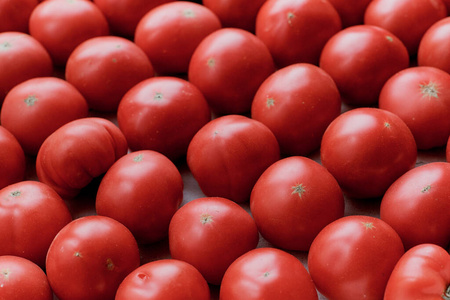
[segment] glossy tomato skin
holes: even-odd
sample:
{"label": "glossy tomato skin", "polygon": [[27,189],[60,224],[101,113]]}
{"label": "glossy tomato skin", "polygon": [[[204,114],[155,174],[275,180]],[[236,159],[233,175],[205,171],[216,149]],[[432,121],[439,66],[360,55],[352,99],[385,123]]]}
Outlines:
{"label": "glossy tomato skin", "polygon": [[17,138],[26,154],[35,156],[43,142],[50,134],[63,125],[73,120],[86,117],[88,116],[88,106],[86,100],[76,88],[65,80],[55,77],[41,77],[30,79],[15,86],[7,95],[4,100],[0,115],[0,119],[3,126],[9,130]]}
{"label": "glossy tomato skin", "polygon": [[248,212],[236,203],[228,199],[219,197],[204,197],[195,199],[185,204],[174,214],[169,227],[169,247],[172,258],[181,260],[191,264],[198,269],[209,284],[219,285],[226,270],[233,261],[243,254],[257,247],[259,236],[255,222]]}
{"label": "glossy tomato skin", "polygon": [[26,174],[26,158],[23,150],[20,144],[13,134],[8,130],[2,126],[0,126],[0,166],[1,164],[0,173],[0,189],[5,187],[9,185],[20,181],[24,179]]}
{"label": "glossy tomato skin", "polygon": [[372,0],[328,0],[335,8],[339,14],[342,23],[342,27],[345,28],[356,25],[360,25],[364,23],[364,14],[366,9],[368,5]]}
{"label": "glossy tomato skin", "polygon": [[8,0],[0,2],[0,18],[2,21],[0,24],[0,32],[4,32],[11,31],[19,32],[28,33],[28,23],[30,15],[33,10],[38,4],[38,0],[33,0],[11,1]]}
{"label": "glossy tomato skin", "polygon": [[199,271],[190,264],[180,260],[172,259],[163,259],[144,264],[132,272],[123,280],[118,289],[116,295],[115,300],[126,300],[130,299],[137,300],[176,300],[180,299],[189,300],[210,300],[210,292],[208,284]]}
{"label": "glossy tomato skin", "polygon": [[380,218],[392,226],[401,237],[405,247],[407,249],[422,243],[433,243],[446,248],[450,242],[450,203],[449,199],[450,191],[450,186],[447,184],[450,177],[450,163],[446,162],[433,162],[419,166],[407,172],[394,182],[386,192],[382,199],[380,210]]}
{"label": "glossy tomato skin", "polygon": [[450,296],[450,255],[445,249],[437,245],[425,243],[414,247],[407,251],[400,259],[393,270],[385,291],[384,300],[409,299],[448,299]]}
{"label": "glossy tomato skin", "polygon": [[425,150],[437,147],[445,146],[450,134],[450,75],[445,71],[432,67],[412,67],[401,71],[390,78],[385,84],[380,92],[379,103],[379,108],[387,110],[392,112],[399,116],[408,126],[414,136],[418,149]]}
{"label": "glossy tomato skin", "polygon": [[285,67],[294,63],[305,63],[318,64],[321,51],[328,39],[341,30],[342,26],[339,14],[331,3],[327,1],[303,0],[291,0],[287,1],[267,0],[260,9],[257,15],[255,32],[257,37],[261,39],[267,46],[270,51],[275,62],[278,67]]}
{"label": "glossy tomato skin", "polygon": [[379,93],[386,80],[399,71],[408,67],[410,62],[408,52],[402,41],[388,31],[379,27],[368,25],[357,25],[343,29],[328,40],[323,49],[320,59],[319,66],[329,74],[335,82],[340,92],[343,101],[348,104],[354,106],[369,106],[377,104]]}
{"label": "glossy tomato skin", "polygon": [[127,139],[129,147],[134,151],[147,149],[158,151],[175,161],[185,156],[189,143],[198,130],[211,120],[211,111],[205,98],[201,92],[195,85],[181,78],[173,77],[158,76],[144,80],[133,87],[125,94],[120,103],[117,112],[117,119],[119,127]]}
{"label": "glossy tomato skin", "polygon": [[254,300],[292,300],[296,299],[309,300],[314,300],[318,299],[318,295],[312,279],[300,260],[291,254],[282,250],[275,248],[268,247],[254,249],[244,254],[234,261],[227,270],[223,278],[220,289],[220,300],[237,300],[241,299]]}
{"label": "glossy tomato skin", "polygon": [[204,95],[213,111],[218,115],[231,114],[239,114],[249,112],[253,98],[260,84],[271,74],[275,71],[275,66],[269,50],[263,42],[253,34],[242,29],[234,28],[222,28],[206,36],[199,44],[192,55],[188,70],[188,80],[198,87]]}
{"label": "glossy tomato skin", "polygon": [[241,115],[226,115],[209,122],[196,133],[188,147],[187,156],[187,163],[190,170],[203,192],[207,196],[217,196],[227,198],[239,203],[248,201],[254,184],[265,169],[280,158],[280,151],[276,138],[269,128],[260,122]]}
{"label": "glossy tomato skin", "polygon": [[51,134],[44,142],[39,150],[36,160],[36,172],[39,180],[49,185],[53,188],[64,198],[73,198],[96,177],[104,174],[115,161],[127,153],[128,149],[127,143],[125,137],[117,126],[109,120],[97,117],[89,117],[72,121],[64,125]]}
{"label": "glossy tomato skin", "polygon": [[319,148],[322,136],[329,123],[341,113],[341,101],[339,92],[332,78],[325,72],[317,66],[305,63],[297,63],[278,70],[267,78],[258,89],[253,100],[251,110],[251,117],[265,124],[276,136],[280,146],[281,153],[285,155],[307,155]]}
{"label": "glossy tomato skin", "polygon": [[396,179],[415,166],[417,155],[417,148],[412,134],[407,125],[396,115],[388,111],[377,108],[356,108],[342,114],[331,122],[323,136],[320,153],[321,162],[336,179],[345,193],[350,197],[359,198],[372,198],[381,197],[388,188]]}
{"label": "glossy tomato skin", "polygon": [[250,209],[261,234],[265,239],[276,246],[287,250],[308,251],[313,240],[323,227],[335,220],[344,216],[344,199],[342,191],[334,178],[323,166],[309,158],[300,156],[291,156],[278,161],[269,167],[260,177],[253,188],[250,200]]}
{"label": "glossy tomato skin", "polygon": [[43,300],[53,300],[53,294],[44,271],[36,264],[22,257],[7,255],[2,255],[0,258],[0,269],[3,271],[0,273],[1,299],[18,300],[28,299]]}
{"label": "glossy tomato skin", "polygon": [[165,156],[155,151],[143,150],[129,153],[117,160],[108,170],[102,179],[97,192],[96,201],[96,210],[97,214],[110,217],[124,224],[133,234],[139,243],[152,243],[167,237],[169,222],[183,200],[183,180],[176,166]]}
{"label": "glossy tomato skin", "polygon": [[428,29],[424,34],[419,44],[417,56],[417,62],[419,66],[429,66],[438,68],[450,73],[450,53],[447,51],[450,46],[450,17],[446,17],[438,21],[428,28]]}
{"label": "glossy tomato skin", "polygon": [[119,222],[107,217],[94,215],[79,218],[66,225],[57,235],[50,246],[46,261],[46,270],[49,282],[53,291],[58,298],[67,300],[76,299],[96,300],[101,299],[114,299],[117,288],[125,277],[140,265],[139,249],[135,239],[129,230]]}
{"label": "glossy tomato skin", "polygon": [[311,246],[308,256],[308,265],[311,276],[319,292],[329,299],[341,300],[368,299],[383,299],[383,294],[390,275],[397,262],[404,253],[402,242],[397,233],[386,223],[378,218],[361,215],[345,216],[329,224],[317,236]]}
{"label": "glossy tomato skin", "polygon": [[82,93],[91,109],[104,112],[113,112],[117,111],[119,103],[125,93],[132,87],[141,81],[154,76],[153,66],[145,54],[143,50],[134,43],[124,38],[115,36],[103,36],[89,39],[77,46],[71,54],[68,59],[65,71],[65,76],[67,81],[72,84]]}
{"label": "glossy tomato skin", "polygon": [[155,69],[157,74],[162,75],[184,74],[188,72],[189,62],[194,51],[203,38],[222,27],[219,18],[210,10],[206,7],[197,3],[185,1],[177,1],[156,7],[143,16],[137,26],[134,38],[135,43],[145,51]]}

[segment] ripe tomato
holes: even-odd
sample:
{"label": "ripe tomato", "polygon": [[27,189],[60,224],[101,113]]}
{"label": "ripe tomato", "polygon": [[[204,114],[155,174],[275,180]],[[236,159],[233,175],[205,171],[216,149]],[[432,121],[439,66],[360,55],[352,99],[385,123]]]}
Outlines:
{"label": "ripe tomato", "polygon": [[368,5],[372,0],[328,0],[335,8],[339,14],[342,22],[342,27],[345,28],[355,25],[359,25],[363,24],[364,20],[364,14],[366,9]]}
{"label": "ripe tomato", "polygon": [[169,247],[172,258],[181,260],[191,264],[198,269],[208,283],[219,285],[226,270],[231,263],[240,256],[250,250],[256,248],[259,240],[259,235],[255,222],[249,213],[233,201],[219,197],[205,197],[195,199],[185,204],[174,214],[169,227]]}
{"label": "ripe tomato", "polygon": [[331,122],[323,136],[320,152],[321,162],[337,180],[343,190],[348,196],[358,198],[372,198],[381,197],[388,188],[396,179],[415,166],[417,155],[417,150],[413,135],[405,123],[396,114],[377,108],[356,108],[342,114]]}
{"label": "ripe tomato", "polygon": [[236,114],[249,112],[253,98],[260,85],[275,69],[272,57],[267,47],[261,40],[251,33],[242,29],[232,28],[222,28],[211,33],[200,42],[192,55],[188,71],[188,79],[201,90],[215,114]]}
{"label": "ripe tomato", "polygon": [[262,6],[257,15],[256,24],[256,36],[262,40],[268,47],[277,66],[282,67],[301,62],[314,64],[318,64],[321,51],[328,39],[341,30],[342,26],[339,14],[331,3],[327,1],[305,0],[289,0],[285,1],[271,0],[267,0]]}
{"label": "ripe tomato", "polygon": [[339,92],[332,78],[320,68],[306,63],[299,63],[280,69],[268,77],[259,87],[252,103],[251,112],[251,117],[265,124],[276,135],[281,151],[284,155],[307,155],[319,148],[322,136],[329,123],[341,113],[341,101]]}
{"label": "ripe tomato", "polygon": [[238,300],[242,299],[251,300],[311,300],[318,299],[318,295],[315,287],[309,274],[301,262],[294,256],[284,251],[274,248],[260,248],[249,251],[238,258],[228,267],[223,278],[220,289],[220,300]]}
{"label": "ripe tomato", "polygon": [[328,40],[322,51],[319,65],[324,70],[333,78],[341,94],[342,99],[345,103],[356,106],[369,106],[377,103],[380,90],[386,81],[393,75],[399,71],[408,67],[410,62],[408,51],[402,42],[398,38],[388,31],[379,27],[367,25],[357,25],[343,29]]}
{"label": "ripe tomato", "polygon": [[449,162],[450,164],[450,135],[446,146],[446,158],[447,162]]}
{"label": "ripe tomato", "polygon": [[404,253],[402,242],[397,233],[386,223],[378,218],[360,215],[342,217],[328,225],[317,235],[311,246],[308,256],[308,265],[311,276],[319,292],[329,299],[341,300],[383,299],[383,294],[390,275],[397,262]]}
{"label": "ripe tomato", "polygon": [[144,264],[129,274],[121,283],[116,293],[115,300],[177,300],[181,299],[186,300],[210,300],[210,292],[209,287],[206,281],[198,270],[190,264],[180,260],[170,259],[163,259],[154,261]]}
{"label": "ripe tomato", "polygon": [[2,126],[0,126],[0,189],[1,189],[9,185],[20,181],[24,179],[26,174],[26,158],[23,149],[14,135]]}
{"label": "ripe tomato", "polygon": [[442,70],[432,67],[412,67],[401,71],[391,77],[385,84],[380,92],[379,103],[379,107],[392,112],[399,116],[408,126],[414,136],[418,149],[429,149],[437,147],[445,146],[450,134],[450,74]]}
{"label": "ripe tomato", "polygon": [[0,18],[2,21],[0,24],[0,32],[19,32],[28,33],[28,28],[29,18],[33,10],[38,4],[38,0],[25,0],[17,1],[9,0],[0,1]]}
{"label": "ripe tomato", "polygon": [[198,130],[211,120],[211,112],[205,97],[195,85],[183,79],[175,77],[153,77],[139,83],[128,91],[121,100],[117,112],[117,119],[119,127],[127,139],[129,147],[134,151],[146,149],[155,150],[162,153],[174,161],[185,156],[189,143]]}
{"label": "ripe tomato", "polygon": [[227,115],[215,119],[209,122],[196,133],[188,147],[187,154],[187,164],[193,176],[206,196],[217,196],[227,198],[239,203],[249,201],[251,191],[257,180],[264,170],[281,157],[277,139],[267,126],[256,120],[240,115]]}
{"label": "ripe tomato", "polygon": [[47,254],[46,267],[47,276],[52,290],[59,299],[69,300],[74,299],[96,300],[100,299],[113,300],[117,289],[124,278],[139,266],[140,262],[139,249],[135,239],[129,230],[119,222],[104,216],[86,216],[74,220],[61,229],[51,244]]}
{"label": "ripe tomato", "polygon": [[16,256],[2,255],[4,256],[0,256],[0,288],[1,286],[0,295],[1,299],[16,300],[30,299],[37,300],[53,300],[53,294],[48,282],[47,277],[43,270],[38,266],[29,260]]}
{"label": "ripe tomato", "polygon": [[66,81],[55,77],[40,77],[27,80],[15,86],[6,96],[2,107],[0,117],[2,125],[12,133],[18,140],[26,154],[35,156],[44,140],[57,129],[70,121],[88,116],[88,106],[85,99],[77,89]]}
{"label": "ripe tomato", "polygon": [[419,66],[430,66],[438,68],[450,73],[450,52],[448,50],[450,46],[450,16],[440,20],[433,24],[424,34],[419,44],[417,56],[417,62]]}

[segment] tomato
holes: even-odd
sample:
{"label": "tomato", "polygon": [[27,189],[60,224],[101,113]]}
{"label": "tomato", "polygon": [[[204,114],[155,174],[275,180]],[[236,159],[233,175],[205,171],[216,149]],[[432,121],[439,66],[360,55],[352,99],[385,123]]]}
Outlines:
{"label": "tomato", "polygon": [[106,18],[98,7],[90,1],[78,0],[47,0],[38,4],[31,14],[29,21],[29,33],[36,39],[43,44],[50,54],[55,65],[63,67],[67,61],[68,57],[77,45],[90,38],[109,34],[109,27]]}
{"label": "tomato", "polygon": [[63,125],[73,120],[86,117],[88,116],[88,106],[85,99],[77,89],[66,81],[62,79],[54,77],[41,77],[30,79],[15,86],[6,96],[2,107],[0,117],[2,125],[12,133],[18,140],[26,154],[35,156],[44,140],[54,131]]}
{"label": "tomato", "polygon": [[128,147],[125,138],[119,128],[112,122],[102,118],[94,117],[89,117],[72,121],[64,125],[51,134],[44,142],[39,150],[36,160],[36,171],[38,179],[54,188],[63,198],[73,198],[96,177],[104,174],[115,161],[127,153]]}
{"label": "tomato", "polygon": [[320,68],[306,63],[299,63],[282,68],[270,75],[259,87],[252,103],[251,112],[251,117],[261,122],[271,129],[277,138],[281,151],[285,155],[307,155],[319,148],[322,136],[329,123],[341,113],[341,101],[339,92],[332,78]]}
{"label": "tomato", "polygon": [[147,13],[140,21],[137,26],[134,38],[135,43],[144,50],[159,75],[176,74],[182,74],[187,73],[190,60],[195,49],[204,37],[221,28],[221,24],[219,18],[210,10],[204,6],[196,3],[185,1],[176,1],[158,6]]}
{"label": "tomato", "polygon": [[90,108],[94,110],[106,112],[115,112],[124,94],[132,87],[141,81],[150,77],[154,76],[153,66],[142,49],[132,42],[122,37],[110,36],[92,38],[78,45],[68,58],[65,74],[66,80],[77,88],[83,95],[86,99]]}
{"label": "tomato", "polygon": [[345,0],[328,0],[335,8],[339,14],[342,22],[342,27],[345,28],[356,25],[364,24],[364,14],[366,9],[368,5],[372,0],[351,0],[353,1]]}
{"label": "tomato", "polygon": [[417,62],[419,66],[430,66],[438,68],[450,73],[450,53],[447,51],[450,46],[450,17],[447,17],[438,21],[428,28],[428,29],[424,34],[419,44],[417,56]]}
{"label": "tomato", "polygon": [[198,87],[204,95],[213,111],[218,115],[229,114],[237,114],[249,112],[253,98],[260,85],[275,69],[274,63],[271,55],[265,44],[253,34],[242,29],[232,28],[222,28],[206,36],[199,44],[192,55],[188,71],[188,80]]}
{"label": "tomato", "polygon": [[356,198],[372,198],[381,197],[388,188],[396,179],[415,166],[417,155],[417,147],[413,136],[405,122],[393,113],[379,108],[356,108],[342,114],[331,122],[323,136],[320,152],[321,162],[337,180],[343,190],[348,196]]}
{"label": "tomato", "polygon": [[119,127],[126,137],[130,149],[135,150],[149,149],[161,152],[174,161],[183,158],[186,154],[189,143],[198,130],[211,120],[211,112],[205,97],[195,85],[183,79],[176,77],[154,77],[140,82],[126,93],[120,102],[117,112],[117,119]]}
{"label": "tomato", "polygon": [[379,107],[392,112],[399,116],[408,126],[414,136],[418,149],[429,149],[446,145],[450,132],[450,74],[434,67],[412,67],[401,71],[390,78],[385,84],[380,92],[379,103]]}
{"label": "tomato", "polygon": [[51,244],[47,254],[46,269],[48,280],[53,291],[58,298],[67,300],[76,299],[94,300],[103,299],[114,299],[115,293],[123,279],[140,265],[139,249],[135,239],[129,230],[119,222],[104,216],[86,216],[74,220],[61,229]]}
{"label": "tomato", "polygon": [[399,71],[408,67],[410,62],[408,51],[402,42],[398,38],[388,31],[379,27],[367,25],[357,25],[343,29],[328,40],[322,51],[319,64],[321,68],[327,72],[335,81],[344,102],[350,105],[357,106],[368,106],[377,104],[379,93],[385,82],[393,75]]}
{"label": "tomato", "polygon": [[311,246],[308,256],[308,265],[311,276],[319,292],[329,299],[343,299],[347,300],[360,299],[383,299],[383,294],[390,275],[397,262],[404,253],[402,242],[397,233],[386,223],[378,218],[360,215],[345,216],[329,224],[318,234]]}
{"label": "tomato", "polygon": [[168,233],[169,222],[183,200],[183,182],[180,173],[175,165],[166,157],[158,152],[145,150],[130,153],[120,158],[108,169],[99,186],[96,198],[96,208],[97,214],[114,218],[126,226],[133,234],[139,243],[153,243],[166,237]]}
{"label": "tomato", "polygon": [[220,300],[238,300],[242,299],[253,300],[289,300],[294,299],[311,300],[318,299],[318,295],[315,287],[309,274],[301,262],[294,256],[284,251],[274,248],[258,248],[245,253],[233,262],[226,271],[221,284],[220,291]]}
{"label": "tomato", "polygon": [[9,185],[20,181],[24,179],[26,174],[26,158],[23,150],[21,146],[18,141],[12,133],[2,126],[0,126],[0,189],[5,187]]}
{"label": "tomato", "polygon": [[327,1],[305,0],[291,0],[285,1],[271,0],[267,0],[262,6],[257,15],[256,24],[256,36],[266,44],[270,51],[277,66],[284,67],[296,63],[304,62],[314,64],[318,64],[321,51],[328,39],[341,30],[342,26],[339,14],[331,3]]}
{"label": "tomato", "polygon": [[190,264],[180,260],[170,259],[162,259],[144,264],[132,272],[123,280],[118,289],[115,300],[126,300],[130,299],[137,300],[176,300],[180,299],[189,300],[210,300],[210,292],[209,287],[206,281],[198,270]]}
{"label": "tomato", "polygon": [[53,300],[53,294],[48,282],[47,277],[43,270],[38,266],[32,262],[21,257],[5,255],[0,257],[0,283],[1,289],[0,294],[2,299],[15,300],[31,299],[38,300]]}
{"label": "tomato", "polygon": [[367,24],[381,27],[391,32],[403,42],[411,56],[416,55],[421,38],[428,28],[436,22],[447,16],[447,10],[445,5],[442,0],[416,0],[412,1],[406,0],[372,0],[367,7],[364,16],[364,23]]}
{"label": "tomato", "polygon": [[447,162],[450,162],[450,135],[446,146],[446,158]]}
{"label": "tomato", "polygon": [[189,263],[199,270],[208,283],[219,285],[226,270],[233,261],[243,254],[257,247],[259,236],[255,222],[249,213],[236,203],[228,199],[219,197],[201,197],[188,202],[175,213],[170,223],[169,230],[169,245],[171,257]]}
{"label": "tomato", "polygon": [[209,122],[196,133],[188,147],[187,154],[187,164],[193,176],[206,196],[217,196],[227,198],[239,203],[249,201],[251,191],[257,180],[264,170],[281,157],[277,139],[267,126],[256,120],[240,115],[227,115],[215,119]]}
{"label": "tomato", "polygon": [[2,21],[0,24],[0,32],[4,32],[11,31],[28,33],[28,23],[30,15],[33,10],[38,4],[38,0],[23,0],[19,1],[9,0],[0,1],[0,18]]}

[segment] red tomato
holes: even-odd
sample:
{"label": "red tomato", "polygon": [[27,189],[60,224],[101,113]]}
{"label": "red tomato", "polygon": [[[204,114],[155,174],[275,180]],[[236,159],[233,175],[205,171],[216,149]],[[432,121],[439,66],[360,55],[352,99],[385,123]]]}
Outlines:
{"label": "red tomato", "polygon": [[368,5],[372,0],[328,0],[335,8],[339,14],[342,22],[342,27],[345,28],[355,25],[363,24],[364,20],[364,14],[366,9]]}
{"label": "red tomato", "polygon": [[372,0],[367,7],[364,16],[364,23],[370,25],[378,26],[391,32],[401,40],[407,48],[410,55],[416,55],[421,38],[428,28],[436,22],[447,16],[447,10],[445,5],[442,0],[416,0],[412,1],[408,0]]}
{"label": "red tomato", "polygon": [[450,162],[450,135],[446,146],[446,158],[447,162]]}
{"label": "red tomato", "polygon": [[31,35],[44,45],[50,54],[55,65],[60,66],[64,66],[70,54],[77,45],[90,38],[109,34],[109,29],[107,21],[104,15],[96,5],[90,1],[78,0],[63,1],[61,0],[47,0],[38,4],[31,14],[29,21],[29,30]]}
{"label": "red tomato", "polygon": [[91,117],[75,120],[68,123],[59,128],[46,139],[39,150],[36,161],[36,172],[39,180],[49,185],[53,188],[64,198],[72,198],[76,196],[82,188],[87,186],[94,178],[104,174],[115,161],[127,153],[128,149],[125,137],[116,125],[110,121],[100,118]]}
{"label": "red tomato", "polygon": [[308,256],[308,265],[311,276],[319,292],[329,299],[341,300],[383,299],[383,294],[390,275],[397,262],[404,253],[402,242],[397,233],[385,222],[375,217],[359,215],[343,217],[333,222],[325,227],[317,236],[311,246]]}
{"label": "red tomato", "polygon": [[177,300],[181,299],[186,300],[210,300],[210,292],[208,284],[199,271],[191,265],[183,261],[172,259],[163,259],[161,260],[153,261],[141,266],[129,274],[120,285],[116,294],[115,300]]}
{"label": "red tomato", "polygon": [[132,87],[141,81],[150,77],[154,76],[154,71],[151,63],[142,49],[132,42],[124,38],[113,36],[94,37],[77,46],[68,59],[65,71],[65,76],[67,81],[72,84],[83,94],[87,101],[90,108],[97,111],[112,112],[117,110],[120,101],[125,93]]}
{"label": "red tomato", "polygon": [[88,116],[88,106],[84,98],[77,89],[66,81],[55,77],[42,77],[30,79],[15,86],[7,95],[2,106],[0,116],[2,125],[12,133],[17,138],[25,153],[33,156],[37,154],[38,150],[45,139],[58,128],[70,121]]}
{"label": "red tomato", "polygon": [[195,199],[185,204],[174,214],[169,227],[169,247],[172,258],[181,260],[191,264],[199,270],[208,283],[219,285],[226,270],[233,261],[243,254],[257,246],[259,239],[257,227],[252,217],[241,206],[230,200],[219,197],[206,197]]}
{"label": "red tomato", "polygon": [[59,299],[69,300],[74,299],[96,300],[100,299],[113,300],[117,289],[124,278],[139,266],[140,262],[139,249],[135,239],[129,230],[119,222],[105,216],[86,216],[75,220],[68,224],[57,234],[48,251],[46,263],[46,271],[51,288]]}
{"label": "red tomato", "polygon": [[275,69],[272,57],[267,47],[259,38],[247,31],[235,28],[222,28],[210,34],[202,40],[192,55],[188,71],[188,79],[202,91],[213,111],[217,114],[236,114],[249,112],[253,98],[260,85]]}
{"label": "red tomato", "polygon": [[158,151],[175,161],[185,156],[189,143],[198,130],[211,120],[211,113],[207,101],[198,88],[191,83],[183,79],[175,77],[155,77],[143,81],[134,86],[125,94],[120,103],[117,112],[117,119],[119,127],[127,139],[129,147],[133,150],[149,149]]}
{"label": "red tomato", "polygon": [[327,41],[343,27],[338,13],[331,3],[327,1],[305,0],[289,0],[285,1],[269,0],[263,4],[257,15],[256,24],[256,35],[266,44],[272,55],[275,62],[278,67],[284,67],[296,63],[302,62],[314,64],[318,64],[321,51]]}
{"label": "red tomato", "polygon": [[14,31],[28,33],[28,28],[29,18],[33,10],[38,4],[38,0],[23,0],[19,1],[15,0],[4,0],[0,2],[0,18],[2,21],[0,24],[0,32]]}
{"label": "red tomato", "polygon": [[387,285],[384,296],[384,300],[411,299],[450,299],[450,255],[442,247],[432,244],[421,244],[409,250],[400,258],[392,273]]}
{"label": "red tomato", "polygon": [[377,103],[380,90],[386,81],[393,75],[399,71],[408,67],[410,62],[408,53],[406,48],[400,40],[391,33],[384,29],[378,27],[367,25],[357,25],[343,29],[328,40],[323,49],[320,59],[320,67],[333,77],[342,96],[342,100],[348,104],[356,106],[369,106]]}
{"label": "red tomato", "polygon": [[0,256],[0,277],[1,299],[16,300],[30,299],[37,300],[53,300],[53,294],[48,282],[47,277],[43,270],[38,266],[29,260],[16,256],[2,255],[4,256]]}
{"label": "red tomato", "polygon": [[0,230],[0,255],[13,255],[22,257],[28,259],[44,268],[47,251],[53,239],[59,231],[62,228],[72,220],[71,215],[66,205],[59,195],[52,189],[48,186],[38,181],[23,181],[10,185],[0,190],[0,220],[3,224]]}
{"label": "red tomato", "polygon": [[406,173],[393,183],[387,191],[382,199],[380,210],[380,218],[393,227],[400,236],[406,249],[422,243],[433,243],[446,248],[450,242],[450,203],[449,199],[450,191],[450,185],[448,184],[450,176],[450,163],[444,162],[433,162],[414,168]]}
{"label": "red tomato", "polygon": [[414,136],[418,149],[429,149],[437,147],[445,146],[450,135],[450,74],[434,67],[412,67],[401,71],[393,76],[386,82],[381,91],[379,99],[379,107],[392,112],[399,116],[408,126]]}
{"label": "red tomato", "polygon": [[450,17],[447,17],[435,23],[425,32],[419,44],[417,56],[417,62],[419,66],[430,66],[438,68],[450,73],[450,53],[448,50],[450,46]]}
{"label": "red tomato", "polygon": [[358,198],[370,198],[381,197],[387,189],[396,179],[415,166],[417,155],[417,150],[413,135],[405,123],[396,115],[388,111],[376,108],[358,108],[343,113],[332,122],[325,132],[322,140],[320,154],[322,163],[337,180],[343,190],[348,196]]}
{"label": "red tomato", "polygon": [[243,299],[250,300],[311,300],[318,299],[318,295],[315,287],[309,274],[301,262],[294,256],[284,251],[274,248],[258,248],[245,253],[233,262],[226,271],[221,284],[220,291],[220,300],[239,300]]}
{"label": "red tomato", "polygon": [[26,174],[26,158],[23,149],[14,135],[2,126],[0,126],[0,189],[5,187],[9,185],[20,181],[24,179]]}
{"label": "red tomato", "polygon": [[226,115],[211,121],[199,130],[192,139],[187,152],[187,163],[192,174],[198,183],[205,196],[218,196],[227,198],[239,203],[249,201],[251,191],[257,180],[264,170],[280,158],[280,151],[276,138],[269,128],[260,122],[241,115]]}
{"label": "red tomato", "polygon": [[251,109],[251,117],[261,122],[271,129],[277,138],[282,153],[286,155],[307,155],[319,148],[322,136],[329,123],[341,113],[341,101],[339,92],[332,78],[320,68],[310,64],[300,63],[283,68],[270,75],[260,86],[254,98]]}
{"label": "red tomato", "polygon": [[136,29],[134,40],[136,44],[144,50],[152,63],[156,72],[160,75],[187,73],[190,60],[195,49],[204,37],[221,28],[221,23],[217,16],[210,10],[204,6],[196,3],[185,1],[176,1],[158,6],[147,13],[140,21]]}

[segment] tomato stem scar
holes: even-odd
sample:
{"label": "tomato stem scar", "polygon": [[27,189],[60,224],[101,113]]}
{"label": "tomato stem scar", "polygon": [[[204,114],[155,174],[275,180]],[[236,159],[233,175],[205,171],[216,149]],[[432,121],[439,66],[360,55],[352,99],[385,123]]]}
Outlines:
{"label": "tomato stem scar", "polygon": [[430,190],[431,189],[431,185],[428,185],[424,187],[421,191],[423,193],[424,193]]}
{"label": "tomato stem scar", "polygon": [[17,190],[12,192],[11,191],[10,196],[15,197],[17,197],[21,195],[21,191]]}
{"label": "tomato stem scar", "polygon": [[298,194],[299,197],[302,198],[302,194],[305,193],[306,190],[304,186],[302,185],[304,184],[298,184],[296,185],[291,187],[293,191],[292,190],[292,194]]}
{"label": "tomato stem scar", "polygon": [[211,223],[213,221],[213,217],[209,214],[207,213],[203,213],[200,218],[200,220],[202,224],[203,225],[209,223]]}
{"label": "tomato stem scar", "polygon": [[429,83],[425,84],[419,84],[421,92],[423,95],[423,97],[434,98],[439,98],[439,91],[438,87],[436,83],[430,81]]}
{"label": "tomato stem scar", "polygon": [[446,290],[442,296],[443,299],[446,300],[450,300],[450,285],[448,286],[447,286]]}

